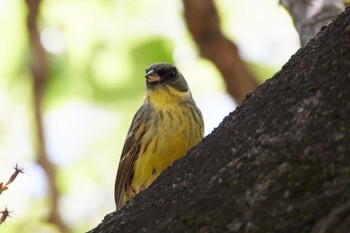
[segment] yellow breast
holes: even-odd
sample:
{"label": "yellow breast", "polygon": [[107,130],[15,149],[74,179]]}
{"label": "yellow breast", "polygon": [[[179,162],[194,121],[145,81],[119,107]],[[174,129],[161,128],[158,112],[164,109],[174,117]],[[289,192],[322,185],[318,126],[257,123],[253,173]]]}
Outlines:
{"label": "yellow breast", "polygon": [[130,199],[137,193],[143,190],[149,186],[161,172],[173,162],[182,156],[202,139],[204,131],[203,119],[199,110],[192,99],[190,92],[179,92],[169,86],[168,89],[154,90],[148,94],[145,102],[150,105],[150,118],[147,122],[147,130],[142,138],[140,151],[134,165],[134,176],[132,180],[133,193],[126,191],[125,198]]}

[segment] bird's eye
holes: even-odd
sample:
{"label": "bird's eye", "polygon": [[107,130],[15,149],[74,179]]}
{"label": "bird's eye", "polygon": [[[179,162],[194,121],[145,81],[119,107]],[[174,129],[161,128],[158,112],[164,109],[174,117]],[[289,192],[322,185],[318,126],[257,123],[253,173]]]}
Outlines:
{"label": "bird's eye", "polygon": [[176,71],[172,70],[170,70],[170,72],[169,70],[167,74],[169,78],[174,78],[176,75]]}

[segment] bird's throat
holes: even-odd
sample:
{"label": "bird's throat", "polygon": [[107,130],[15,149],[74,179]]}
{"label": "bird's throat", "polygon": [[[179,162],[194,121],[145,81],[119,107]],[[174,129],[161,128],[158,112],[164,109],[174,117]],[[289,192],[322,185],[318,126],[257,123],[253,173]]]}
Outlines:
{"label": "bird's throat", "polygon": [[172,108],[178,104],[182,104],[183,103],[191,100],[191,94],[189,90],[185,92],[181,92],[172,87],[168,85],[166,85],[161,87],[149,90],[147,90],[145,101],[145,102],[150,104],[154,107],[158,109]]}

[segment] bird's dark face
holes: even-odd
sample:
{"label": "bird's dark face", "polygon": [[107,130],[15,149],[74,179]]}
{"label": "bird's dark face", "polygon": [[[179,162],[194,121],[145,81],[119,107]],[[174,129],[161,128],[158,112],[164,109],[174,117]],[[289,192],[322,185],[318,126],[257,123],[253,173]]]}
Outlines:
{"label": "bird's dark face", "polygon": [[150,90],[160,87],[164,87],[167,85],[169,85],[177,90],[181,92],[185,92],[189,90],[187,83],[183,76],[177,69],[174,65],[167,63],[155,63],[146,68],[146,76],[145,74],[147,88]]}

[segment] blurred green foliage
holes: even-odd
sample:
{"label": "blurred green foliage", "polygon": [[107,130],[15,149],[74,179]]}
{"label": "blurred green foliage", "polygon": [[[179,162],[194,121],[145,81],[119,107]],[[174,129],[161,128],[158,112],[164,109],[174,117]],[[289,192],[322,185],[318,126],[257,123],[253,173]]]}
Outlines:
{"label": "blurred green foliage", "polygon": [[[62,195],[60,211],[63,218],[75,232],[83,232],[97,224],[101,217],[107,213],[106,204],[95,213],[86,213],[85,217],[71,215],[77,212],[71,204],[77,196],[98,196],[102,200],[94,200],[98,205],[103,200],[107,200],[109,212],[113,209],[111,188],[118,161],[118,155],[133,113],[142,100],[144,93],[144,70],[151,63],[162,61],[172,62],[173,42],[164,35],[147,36],[146,31],[140,30],[140,35],[129,36],[141,26],[135,17],[139,12],[139,6],[131,1],[122,3],[118,1],[58,1],[48,0],[42,2],[38,24],[41,34],[41,40],[47,52],[49,71],[43,102],[45,111],[59,107],[72,100],[103,106],[110,115],[119,119],[117,128],[111,123],[112,129],[118,136],[108,133],[97,136],[99,140],[91,136],[92,143],[87,144],[81,155],[64,167],[59,168],[57,180]],[[9,116],[20,107],[25,114],[20,116],[29,125],[29,131],[33,130],[32,94],[28,40],[26,21],[27,10],[23,1],[6,1],[0,8],[0,26],[2,33],[0,39],[0,91],[5,94],[8,102],[4,110]],[[22,206],[16,208],[10,198],[1,200],[1,206],[10,204],[20,218],[11,219],[6,229],[1,226],[1,232],[57,232],[56,227],[46,223],[49,199],[30,195],[25,198],[13,187],[13,196]],[[3,147],[2,153],[6,153],[7,142],[11,139],[2,133],[12,133],[16,119],[4,119],[0,117],[0,129],[4,129],[0,135],[0,143]],[[21,184],[22,188],[39,187],[45,195],[46,184],[38,179],[37,184]],[[19,129],[19,134],[26,134],[25,139],[31,144],[33,140],[25,129]],[[23,161],[34,160],[33,152],[28,151]],[[28,173],[42,173],[39,168],[29,168]],[[17,160],[22,160],[20,156],[15,159],[8,159],[8,163]],[[1,127],[4,121],[12,122],[7,126]],[[93,194],[84,194],[84,190],[90,190]],[[108,192],[108,196],[99,196],[104,192]],[[61,157],[62,162],[68,158]],[[86,223],[89,218],[94,221]],[[92,183],[99,184],[92,187]],[[129,20],[130,24],[124,23]]]}

